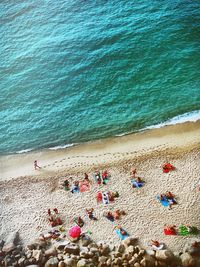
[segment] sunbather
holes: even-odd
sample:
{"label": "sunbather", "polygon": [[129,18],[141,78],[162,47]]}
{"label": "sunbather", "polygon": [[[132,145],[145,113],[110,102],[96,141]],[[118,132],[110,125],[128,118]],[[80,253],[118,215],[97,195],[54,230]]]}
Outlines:
{"label": "sunbather", "polygon": [[159,242],[156,240],[151,240],[150,246],[151,245],[152,246],[159,247],[160,246],[160,242]]}
{"label": "sunbather", "polygon": [[163,171],[164,173],[168,173],[170,171],[175,169],[175,168],[172,164],[168,163],[164,163],[162,166]]}
{"label": "sunbather", "polygon": [[84,223],[83,219],[79,216],[80,217],[75,218],[74,221],[79,227],[83,227]]}
{"label": "sunbather", "polygon": [[114,221],[114,217],[112,213],[113,212],[107,211],[109,212],[105,212],[104,215],[107,219],[113,222]]}
{"label": "sunbather", "polygon": [[132,170],[131,171],[130,173],[133,178],[135,178],[136,174],[137,173],[136,168]]}
{"label": "sunbather", "polygon": [[175,225],[165,225],[164,227],[164,231],[165,235],[177,235],[177,230]]}
{"label": "sunbather", "polygon": [[71,191],[72,193],[79,192],[79,181],[75,181]]}
{"label": "sunbather", "polygon": [[118,226],[115,226],[115,229],[119,230],[121,234],[121,235],[125,236],[123,235],[127,235],[127,233],[120,225],[116,225]]}
{"label": "sunbather", "polygon": [[89,219],[93,220],[97,220],[97,219],[93,214],[94,209],[92,208],[88,209],[86,209],[86,212],[89,218]]}
{"label": "sunbather", "polygon": [[69,190],[70,189],[70,185],[68,180],[66,180],[63,182],[63,186],[65,190]]}
{"label": "sunbather", "polygon": [[120,220],[121,215],[125,215],[126,214],[123,210],[119,211],[121,210],[118,210],[114,211],[114,215],[113,213],[114,219],[118,220],[119,218]]}

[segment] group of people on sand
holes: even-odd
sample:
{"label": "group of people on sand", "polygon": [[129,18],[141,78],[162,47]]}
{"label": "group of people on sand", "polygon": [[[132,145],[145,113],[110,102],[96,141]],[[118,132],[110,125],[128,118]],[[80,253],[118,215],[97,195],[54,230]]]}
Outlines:
{"label": "group of people on sand", "polygon": [[[178,235],[176,234],[184,235],[185,233],[190,234],[194,234],[196,228],[188,225],[183,225],[178,228],[174,225],[168,225],[166,224],[163,229],[165,235]],[[85,182],[86,184],[90,183],[89,177],[87,173],[84,174],[84,179],[81,181],[75,180],[71,186],[69,180],[65,180],[63,183],[64,188],[71,191],[72,193],[79,192],[80,188],[80,184]],[[122,215],[126,215],[125,211],[119,209],[112,211],[108,210],[103,213],[103,216],[110,221],[113,222],[120,219]],[[53,214],[49,208],[48,211],[48,219],[52,227],[62,225],[62,221],[58,215],[58,211],[57,208],[53,208]],[[96,171],[94,174],[94,178],[98,185],[106,184],[109,178],[108,170],[102,171],[104,172]],[[171,210],[172,205],[177,204],[174,194],[169,191],[166,192],[156,197],[161,201],[167,201]],[[135,167],[130,173],[131,177],[131,183],[133,187],[139,187],[144,185],[144,180],[137,175],[137,171]],[[117,224],[114,228],[120,239],[122,240],[128,236],[128,234],[124,228]],[[86,208],[85,211],[87,216],[91,220],[97,221],[98,220],[94,213],[94,208]],[[150,245],[155,250],[164,248],[164,244],[156,240],[151,240]],[[176,169],[173,165],[169,163],[164,163],[162,167],[164,173],[168,173],[170,171]],[[107,190],[106,195],[110,201],[113,201],[115,197],[119,196],[118,192],[115,193]],[[83,227],[85,221],[79,216],[73,219],[73,220],[79,227]],[[97,201],[103,201],[103,194],[98,190],[96,197]],[[56,236],[55,232],[52,236]],[[36,169],[37,167],[37,161],[36,163]]]}
{"label": "group of people on sand", "polygon": [[94,174],[94,178],[96,181],[98,185],[104,184],[105,185],[106,185],[109,177],[108,171],[106,170],[102,172],[102,173],[101,175],[100,171],[96,171]]}

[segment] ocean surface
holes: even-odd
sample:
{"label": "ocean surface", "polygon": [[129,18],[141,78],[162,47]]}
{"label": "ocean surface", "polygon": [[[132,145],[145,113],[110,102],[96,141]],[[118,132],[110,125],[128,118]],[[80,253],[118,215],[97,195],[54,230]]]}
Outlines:
{"label": "ocean surface", "polygon": [[108,1],[54,0],[1,0],[0,5],[0,54],[1,58],[0,73],[0,154],[17,153],[45,148],[57,149],[75,144],[138,131],[142,129],[158,127],[168,124],[174,124],[190,120],[194,121],[200,119],[200,0],[158,1],[149,1],[112,0]]}

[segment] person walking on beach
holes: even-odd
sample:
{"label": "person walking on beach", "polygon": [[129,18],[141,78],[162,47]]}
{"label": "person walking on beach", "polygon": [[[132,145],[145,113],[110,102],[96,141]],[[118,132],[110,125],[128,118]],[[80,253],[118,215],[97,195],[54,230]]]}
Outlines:
{"label": "person walking on beach", "polygon": [[36,170],[41,168],[38,164],[36,159],[34,162],[34,169]]}

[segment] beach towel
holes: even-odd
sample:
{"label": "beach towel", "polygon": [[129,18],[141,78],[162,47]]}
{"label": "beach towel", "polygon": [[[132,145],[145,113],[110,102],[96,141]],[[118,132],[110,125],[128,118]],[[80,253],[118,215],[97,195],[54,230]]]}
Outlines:
{"label": "beach towel", "polygon": [[164,229],[164,234],[167,235],[177,235],[177,233],[171,229]]}
{"label": "beach towel", "polygon": [[108,192],[104,192],[103,194],[102,192],[102,200],[103,204],[109,204],[109,196]]}
{"label": "beach towel", "polygon": [[72,186],[71,192],[74,193],[79,193],[79,188],[76,186]]}
{"label": "beach towel", "polygon": [[123,240],[127,238],[128,236],[129,238],[129,234],[123,229],[126,233],[125,235],[122,235],[119,229],[115,229],[116,234],[117,234],[121,241],[122,240]]}
{"label": "beach towel", "polygon": [[98,191],[96,196],[97,202],[101,202],[102,200],[102,193],[99,191]]}
{"label": "beach towel", "polygon": [[88,181],[83,181],[79,182],[80,193],[81,192],[89,191],[90,189],[90,182]]}
{"label": "beach towel", "polygon": [[142,182],[140,183],[135,180],[131,180],[132,187],[133,186],[139,188],[143,186],[144,184],[144,182]]}
{"label": "beach towel", "polygon": [[195,227],[190,227],[190,231],[186,226],[180,226],[179,229],[179,235],[183,236],[194,235],[198,235],[198,231],[199,232],[197,228]]}
{"label": "beach towel", "polygon": [[163,201],[162,199],[161,201],[160,196],[157,196],[157,198],[162,205],[165,206],[169,206],[169,202],[167,197],[164,197]]}

